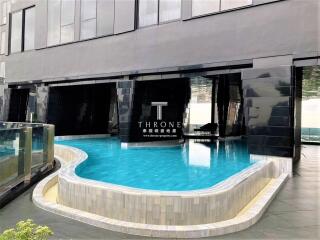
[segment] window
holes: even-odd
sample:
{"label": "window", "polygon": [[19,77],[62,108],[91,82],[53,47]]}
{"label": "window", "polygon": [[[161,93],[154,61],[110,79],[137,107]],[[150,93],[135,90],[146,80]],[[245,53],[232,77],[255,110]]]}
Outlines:
{"label": "window", "polygon": [[240,7],[252,4],[252,0],[222,0],[221,3],[221,10],[226,10]]}
{"label": "window", "polygon": [[60,0],[48,0],[48,34],[47,43],[49,46],[59,44],[60,42]]}
{"label": "window", "polygon": [[1,5],[1,11],[2,15],[1,24],[6,24],[7,22],[7,15],[8,9],[7,11],[8,6],[6,5],[8,5],[7,1],[3,1]]}
{"label": "window", "polygon": [[32,8],[26,9],[25,11],[25,15],[24,34],[24,50],[29,50],[34,49],[35,25],[35,9],[33,6]]}
{"label": "window", "polygon": [[96,0],[81,0],[81,24],[80,39],[87,39],[91,38],[96,37],[97,25],[97,4]]}
{"label": "window", "polygon": [[246,6],[252,4],[252,0],[192,0],[192,16],[197,16],[212,13],[235,8]]}
{"label": "window", "polygon": [[181,17],[181,0],[140,0],[139,3],[139,27],[149,26],[151,25],[155,25],[159,23],[166,22],[178,19],[182,18]]}
{"label": "window", "polygon": [[165,22],[181,18],[181,0],[160,0],[160,2],[159,9],[160,7],[159,14],[159,21],[161,22]]}
{"label": "window", "polygon": [[22,51],[34,49],[35,21],[35,9],[36,8],[33,7],[15,12],[11,14],[10,35],[10,51],[11,53],[20,52]]}
{"label": "window", "polygon": [[5,50],[6,44],[6,32],[4,31],[2,32],[1,33],[1,43],[0,50],[0,54],[5,54],[5,52],[6,48]]}
{"label": "window", "polygon": [[22,19],[23,11],[17,11],[19,12],[12,13],[11,20],[11,40],[10,45],[11,53],[20,52],[22,51],[22,26],[23,28]]}
{"label": "window", "polygon": [[202,15],[206,14],[220,11],[220,0],[193,0],[192,3],[192,15],[195,16]]}
{"label": "window", "polygon": [[158,0],[140,0],[139,3],[139,26],[142,27],[152,25],[154,25],[158,23]]}
{"label": "window", "polygon": [[61,5],[61,43],[71,42],[74,41],[74,33],[75,5],[75,0],[62,0]]}
{"label": "window", "polygon": [[1,78],[5,78],[5,62],[0,62],[0,76]]}
{"label": "window", "polygon": [[48,35],[47,42],[48,46],[56,45],[61,43],[65,43],[74,41],[74,33],[75,11],[75,0],[48,0]]}

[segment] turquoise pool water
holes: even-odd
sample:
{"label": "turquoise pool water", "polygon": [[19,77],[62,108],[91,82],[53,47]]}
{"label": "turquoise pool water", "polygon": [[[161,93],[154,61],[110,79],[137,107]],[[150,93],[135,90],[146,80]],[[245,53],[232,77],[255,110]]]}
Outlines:
{"label": "turquoise pool water", "polygon": [[203,189],[208,188],[222,181],[253,164],[250,160],[245,141],[234,141],[210,143],[205,144],[201,143],[196,143],[192,141],[177,147],[164,147],[150,148],[148,147],[123,149],[118,138],[108,138],[106,139],[85,139],[57,141],[56,143],[72,146],[84,150],[88,155],[88,159],[79,165],[76,169],[76,174],[81,177],[98,181],[131,187],[143,189],[166,191],[181,191]]}

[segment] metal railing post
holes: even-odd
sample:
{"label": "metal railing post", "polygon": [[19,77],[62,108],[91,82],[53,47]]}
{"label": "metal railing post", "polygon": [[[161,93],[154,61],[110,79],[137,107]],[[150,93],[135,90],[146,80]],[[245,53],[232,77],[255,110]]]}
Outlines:
{"label": "metal railing post", "polygon": [[54,125],[48,124],[44,124],[44,162],[46,162],[49,169],[53,167],[54,159],[54,143],[55,129]]}
{"label": "metal railing post", "polygon": [[24,177],[24,182],[27,183],[31,181],[31,177],[32,157],[32,127],[26,127],[22,129],[21,128],[19,144],[20,152],[19,150],[18,169],[18,175]]}

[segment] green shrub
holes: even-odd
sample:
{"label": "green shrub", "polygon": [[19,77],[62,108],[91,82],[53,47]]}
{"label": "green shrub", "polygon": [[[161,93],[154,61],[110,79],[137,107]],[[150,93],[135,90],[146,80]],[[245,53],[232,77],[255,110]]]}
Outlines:
{"label": "green shrub", "polygon": [[6,230],[0,235],[0,240],[47,240],[53,233],[51,229],[49,227],[45,226],[36,225],[31,219],[27,219],[29,220],[17,222],[15,230],[14,228]]}

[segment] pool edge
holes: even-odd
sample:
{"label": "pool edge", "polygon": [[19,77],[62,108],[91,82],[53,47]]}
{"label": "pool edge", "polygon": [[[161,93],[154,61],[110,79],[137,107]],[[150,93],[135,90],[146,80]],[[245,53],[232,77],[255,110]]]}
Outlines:
{"label": "pool edge", "polygon": [[[217,236],[243,230],[249,227],[258,221],[261,216],[276,194],[289,176],[289,173],[283,173],[277,178],[276,178],[274,183],[258,201],[243,214],[228,220],[212,223],[203,224],[178,226],[176,225],[160,225],[137,223],[130,222],[112,219],[69,207],[56,203],[47,201],[44,197],[46,191],[51,187],[58,182],[58,176],[61,170],[72,163],[65,162],[65,159],[55,155],[56,159],[61,162],[62,167],[58,172],[54,173],[46,178],[37,185],[33,193],[33,200],[36,206],[53,213],[77,220],[95,226],[110,230],[134,235],[154,237],[175,238],[196,238],[213,236]],[[82,151],[75,148],[63,147],[64,148],[68,148],[74,152],[82,155],[82,161],[86,158],[85,153]],[[268,183],[263,189],[270,183]],[[75,161],[79,163],[76,159]]]}

